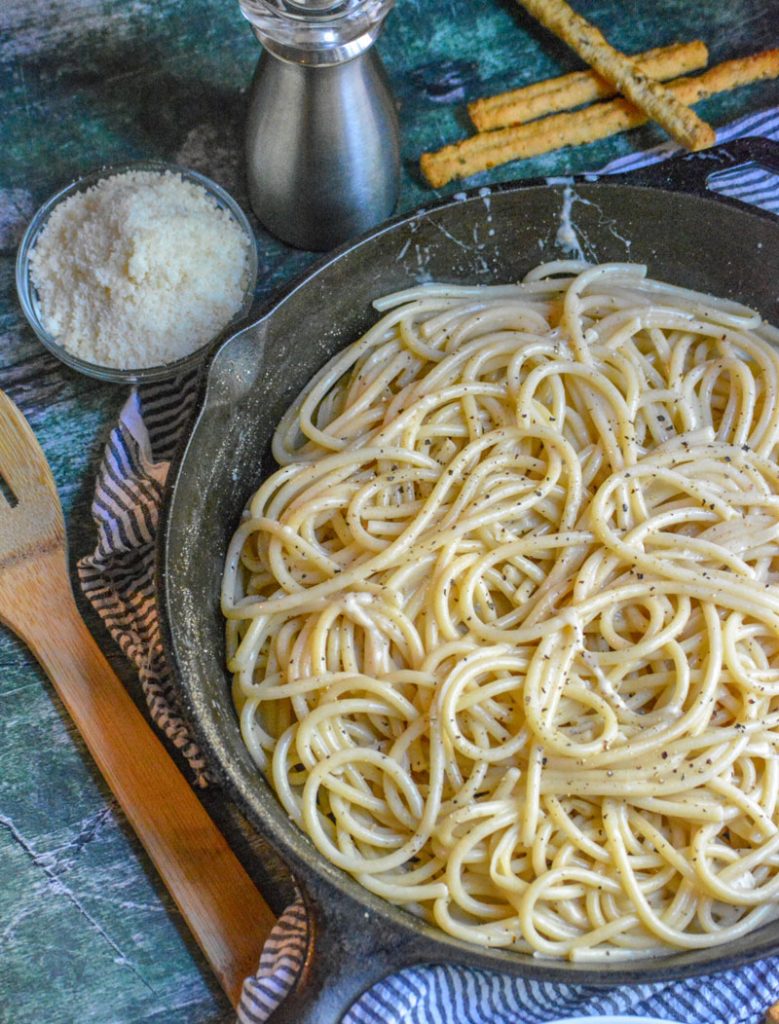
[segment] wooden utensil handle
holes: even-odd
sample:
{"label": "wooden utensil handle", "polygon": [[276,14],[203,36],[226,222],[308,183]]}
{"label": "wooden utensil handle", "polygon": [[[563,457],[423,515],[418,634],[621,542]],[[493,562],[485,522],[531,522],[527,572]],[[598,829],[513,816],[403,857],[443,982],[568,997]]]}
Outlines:
{"label": "wooden utensil handle", "polygon": [[62,580],[62,552],[42,553],[36,572],[39,584],[32,589],[26,572],[24,602],[30,601],[29,615],[8,624],[23,637],[47,673],[98,766],[233,1005],[238,1003],[243,979],[255,970],[262,946],[276,919],[202,804],[128,694],[97,645],[76,607],[67,576]]}

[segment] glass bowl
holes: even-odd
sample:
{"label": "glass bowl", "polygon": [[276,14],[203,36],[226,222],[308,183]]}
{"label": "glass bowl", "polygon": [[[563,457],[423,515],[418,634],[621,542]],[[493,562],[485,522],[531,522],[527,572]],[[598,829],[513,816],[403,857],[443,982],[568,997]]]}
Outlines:
{"label": "glass bowl", "polygon": [[[229,326],[246,317],[251,307],[258,268],[256,239],[248,219],[239,205],[225,190],[203,174],[179,165],[156,161],[140,161],[121,165],[106,165],[76,180],[59,191],[38,209],[24,234],[18,250],[16,264],[16,289],[24,315],[43,345],[66,365],[84,374],[106,381],[134,384],[169,378],[192,369],[200,363],[215,341]],[[242,305],[230,322],[213,337],[186,356],[169,363],[146,367],[126,369],[106,366],[87,361],[70,352],[47,331],[41,320],[39,298],[31,278],[30,256],[50,215],[56,206],[74,194],[83,191],[107,178],[131,171],[171,172],[196,185],[201,186],[220,207],[227,210],[242,229],[249,241],[246,291]]]}

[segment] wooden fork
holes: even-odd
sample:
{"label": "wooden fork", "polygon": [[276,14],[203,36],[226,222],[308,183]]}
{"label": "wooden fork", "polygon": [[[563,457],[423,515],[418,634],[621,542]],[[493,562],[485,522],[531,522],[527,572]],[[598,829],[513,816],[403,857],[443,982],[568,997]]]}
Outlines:
{"label": "wooden fork", "polygon": [[6,485],[6,498],[0,497],[0,620],[24,640],[47,673],[108,784],[146,850],[233,1005],[237,1005],[243,979],[255,970],[261,948],[275,920],[272,913],[193,791],[112,670],[80,616],[72,592],[68,570],[63,514],[49,465],[29,425],[12,401],[0,390],[0,474]]}

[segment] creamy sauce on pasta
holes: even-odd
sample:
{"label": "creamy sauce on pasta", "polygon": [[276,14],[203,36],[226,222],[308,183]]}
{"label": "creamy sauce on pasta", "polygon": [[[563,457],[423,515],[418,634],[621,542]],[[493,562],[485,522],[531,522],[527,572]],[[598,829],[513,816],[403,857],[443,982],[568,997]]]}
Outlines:
{"label": "creamy sauce on pasta", "polygon": [[424,285],[377,301],[379,322],[321,371],[280,424],[273,447],[280,468],[254,494],[229,548],[222,597],[234,698],[246,744],[289,814],[327,858],[372,891],[423,915],[447,933],[474,943],[578,960],[650,955],[670,948],[693,949],[729,941],[771,918],[779,891],[779,471],[778,332],[743,306],[647,279],[643,266],[568,262],[539,266],[518,285],[483,287]]}

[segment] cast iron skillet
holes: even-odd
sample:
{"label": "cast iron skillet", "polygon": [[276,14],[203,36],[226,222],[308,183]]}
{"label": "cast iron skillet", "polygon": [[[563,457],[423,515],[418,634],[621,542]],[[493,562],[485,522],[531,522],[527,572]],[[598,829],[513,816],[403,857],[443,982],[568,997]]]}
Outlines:
{"label": "cast iron skillet", "polygon": [[256,828],[276,847],[301,887],[313,925],[302,979],[272,1020],[302,1024],[332,1024],[370,984],[403,965],[453,961],[548,981],[609,986],[709,973],[779,952],[779,920],[725,947],[641,961],[588,966],[540,960],[508,951],[479,949],[452,938],[372,894],[322,858],[302,832],[293,826],[243,746],[224,668],[223,624],[218,599],[225,549],[245,503],[272,466],[267,447],[275,424],[311,376],[334,352],[358,337],[376,317],[370,300],[423,279],[476,283],[515,281],[540,261],[567,256],[556,241],[563,201],[574,190],[572,216],[584,251],[591,260],[647,262],[651,276],[745,302],[779,324],[779,220],[764,212],[714,195],[705,187],[710,174],[748,161],[779,168],[779,147],[764,140],[742,140],[629,175],[528,182],[472,191],[397,219],[328,256],[268,306],[257,321],[224,341],[210,360],[193,429],[171,473],[166,516],[162,532],[159,589],[165,647],[192,724],[213,770]]}

